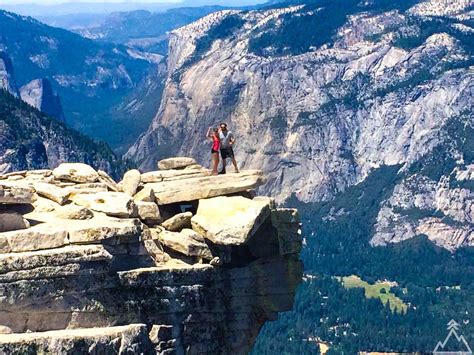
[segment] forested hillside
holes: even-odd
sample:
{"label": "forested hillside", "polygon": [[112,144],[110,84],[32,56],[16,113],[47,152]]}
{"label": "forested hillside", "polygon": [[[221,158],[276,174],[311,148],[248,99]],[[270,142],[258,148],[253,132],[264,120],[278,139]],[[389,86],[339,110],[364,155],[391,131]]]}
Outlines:
{"label": "forested hillside", "polygon": [[127,167],[125,163],[114,154],[106,144],[98,143],[74,130],[68,127],[63,123],[33,108],[4,90],[0,90],[0,173],[5,173],[15,171],[50,168],[54,168],[63,162],[82,162],[106,171],[116,177],[121,177]]}
{"label": "forested hillside", "polygon": [[[278,321],[266,324],[258,339],[253,354],[280,352],[284,354],[307,353],[316,351],[316,339],[329,343],[331,350],[330,354],[352,354],[358,351],[399,352],[431,352],[438,341],[446,336],[446,325],[452,318],[462,325],[462,333],[473,342],[474,326],[471,313],[474,308],[474,247],[464,247],[452,252],[434,245],[425,234],[407,240],[383,246],[372,246],[370,236],[374,234],[381,205],[392,195],[396,186],[408,178],[411,174],[428,176],[436,180],[447,175],[451,189],[462,187],[469,191],[474,192],[473,180],[457,180],[453,171],[465,169],[474,163],[474,126],[465,122],[459,126],[446,128],[456,130],[455,139],[432,153],[407,172],[399,166],[385,166],[376,170],[363,182],[350,188],[330,202],[304,204],[293,198],[288,204],[299,208],[303,216],[303,233],[306,243],[303,253],[306,277],[298,292],[294,311],[281,315]],[[357,275],[372,284],[380,280],[387,280],[391,282],[390,292],[400,298],[407,306],[406,312],[396,312],[378,299],[366,298],[363,288],[345,289],[338,276]],[[415,220],[434,215],[448,225],[460,223],[439,211],[430,211],[414,208],[399,210],[403,215]],[[451,154],[456,147],[462,152],[463,160],[461,166]],[[419,198],[413,192],[412,199]]]}

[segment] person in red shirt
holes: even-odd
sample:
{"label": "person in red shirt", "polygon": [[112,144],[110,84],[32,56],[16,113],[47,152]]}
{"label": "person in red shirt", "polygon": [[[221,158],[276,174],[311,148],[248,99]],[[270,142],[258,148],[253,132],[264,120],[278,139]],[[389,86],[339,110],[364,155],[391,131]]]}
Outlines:
{"label": "person in red shirt", "polygon": [[220,143],[219,130],[216,128],[209,127],[209,128],[206,135],[207,138],[212,141],[211,151],[212,163],[212,174],[217,176],[218,172],[219,157]]}

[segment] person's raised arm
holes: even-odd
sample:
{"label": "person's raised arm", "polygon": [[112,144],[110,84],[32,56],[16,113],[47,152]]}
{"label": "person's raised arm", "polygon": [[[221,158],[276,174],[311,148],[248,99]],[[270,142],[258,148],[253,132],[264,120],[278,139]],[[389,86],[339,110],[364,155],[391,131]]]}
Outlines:
{"label": "person's raised arm", "polygon": [[206,138],[212,138],[211,133],[211,131],[212,127],[209,127],[207,133],[206,134]]}

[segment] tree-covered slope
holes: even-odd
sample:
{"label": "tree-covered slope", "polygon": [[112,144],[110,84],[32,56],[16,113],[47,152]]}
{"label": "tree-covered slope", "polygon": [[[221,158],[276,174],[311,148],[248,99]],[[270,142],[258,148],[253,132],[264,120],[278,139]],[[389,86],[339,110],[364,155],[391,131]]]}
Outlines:
{"label": "tree-covered slope", "polygon": [[[331,354],[351,354],[360,351],[391,352],[431,352],[438,341],[446,336],[446,325],[452,318],[462,325],[462,332],[471,343],[474,330],[471,311],[474,306],[474,258],[472,208],[474,197],[474,125],[469,115],[463,114],[441,130],[451,138],[427,155],[409,170],[399,165],[381,167],[375,170],[361,183],[351,187],[328,202],[303,204],[294,198],[288,204],[299,208],[303,218],[303,233],[305,240],[303,255],[306,277],[298,292],[294,311],[280,316],[278,321],[266,325],[259,336],[254,350],[255,354],[274,352],[288,354],[316,352],[316,338],[330,346]],[[406,312],[394,312],[379,300],[366,297],[362,288],[345,289],[337,277],[355,275],[372,284],[381,280],[387,280],[391,283],[390,292],[398,297],[408,306]],[[470,231],[462,247],[451,251],[441,240],[433,239],[433,225],[447,231],[444,242],[464,237],[458,230]],[[380,223],[389,215],[392,223],[384,225],[386,235],[392,236],[382,245],[374,245],[374,240],[381,231]],[[437,202],[427,208],[432,198]]]}
{"label": "tree-covered slope", "polygon": [[68,127],[64,123],[46,115],[30,106],[21,100],[13,96],[4,90],[0,90],[0,173],[30,169],[53,168],[63,162],[83,162],[96,168],[104,170],[117,177],[121,176],[127,166],[114,154],[106,144],[98,143]]}
{"label": "tree-covered slope", "polygon": [[[147,76],[156,73],[156,63],[151,63],[142,57],[130,54],[125,46],[97,42],[84,38],[77,34],[61,29],[48,26],[33,19],[0,10],[0,49],[6,52],[12,61],[18,87],[22,86],[36,79],[47,78],[52,84],[54,90],[59,94],[64,110],[64,114],[69,125],[85,134],[112,143],[116,146],[120,145],[119,136],[125,134],[133,139],[140,134],[132,125],[112,124],[113,116],[112,111],[128,96],[145,86]],[[136,121],[143,119],[149,122],[152,117],[145,117],[139,110],[135,116]],[[152,96],[148,99],[159,101],[159,97]]]}

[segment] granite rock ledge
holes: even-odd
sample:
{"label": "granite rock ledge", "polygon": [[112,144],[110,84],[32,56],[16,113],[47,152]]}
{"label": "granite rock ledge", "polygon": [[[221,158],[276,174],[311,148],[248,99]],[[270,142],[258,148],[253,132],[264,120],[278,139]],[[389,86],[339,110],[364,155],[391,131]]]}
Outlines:
{"label": "granite rock ledge", "polygon": [[292,310],[295,291],[302,278],[300,218],[296,210],[277,207],[271,197],[256,196],[255,189],[267,180],[259,170],[215,176],[189,158],[171,158],[158,164],[159,170],[142,174],[135,170],[124,175],[124,179],[117,183],[104,173],[83,164],[62,164],[54,170],[21,171],[0,176],[0,354],[47,353],[63,354],[78,353],[120,353],[169,354],[248,353],[261,327],[266,321],[275,319],[278,312]]}

